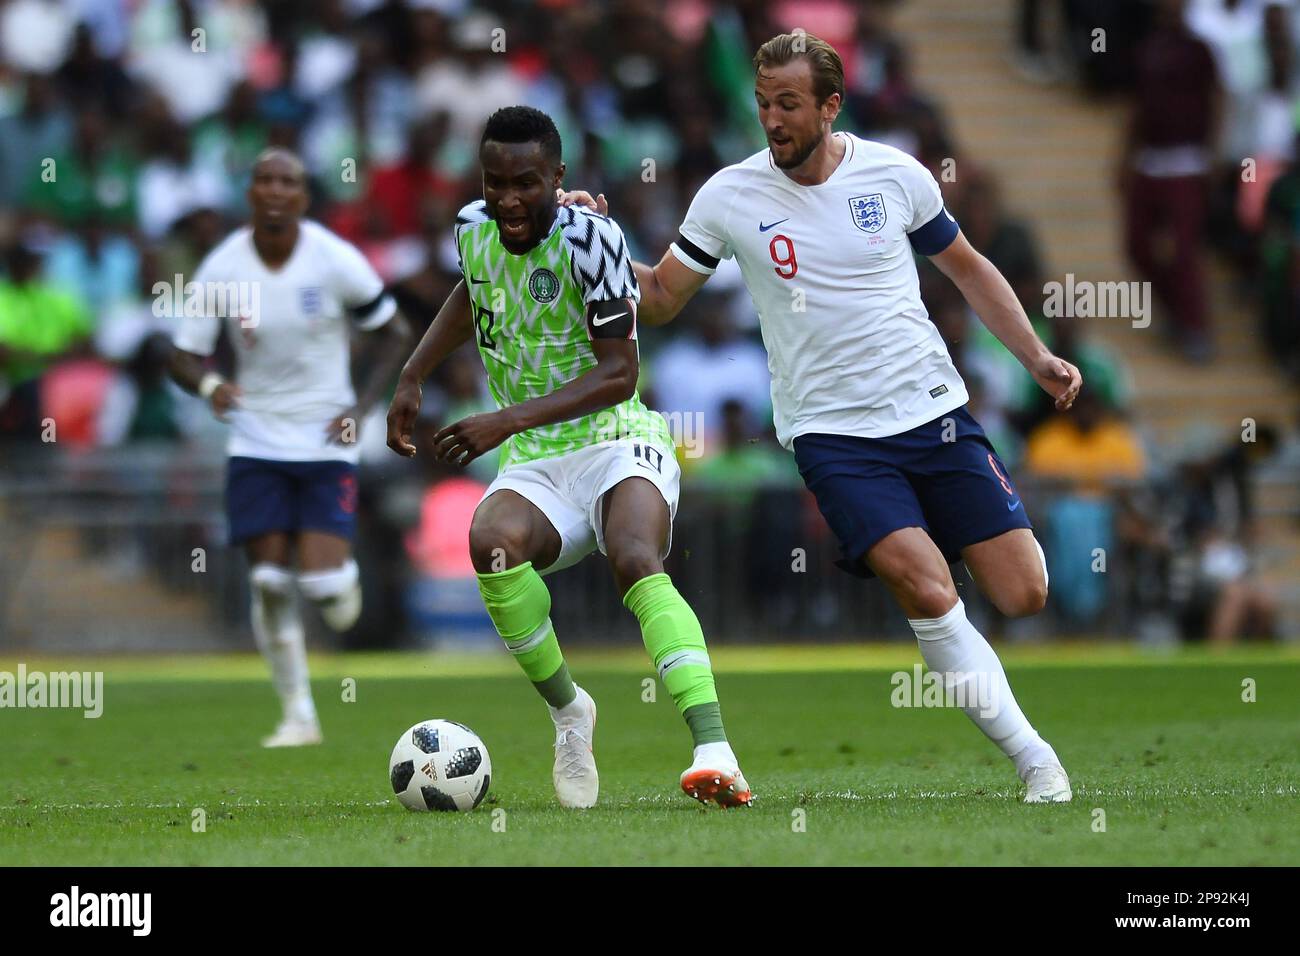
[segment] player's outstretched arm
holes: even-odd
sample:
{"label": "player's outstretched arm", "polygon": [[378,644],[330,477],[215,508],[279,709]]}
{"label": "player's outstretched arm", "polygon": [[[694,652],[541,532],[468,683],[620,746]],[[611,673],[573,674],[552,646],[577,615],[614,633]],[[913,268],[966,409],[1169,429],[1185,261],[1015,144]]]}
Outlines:
{"label": "player's outstretched arm", "polygon": [[617,405],[634,395],[639,374],[639,362],[630,300],[617,299],[590,304],[587,322],[593,333],[592,346],[597,365],[552,392],[493,412],[476,414],[441,429],[434,437],[436,458],[464,466],[499,445],[513,435],[533,428],[574,419]]}
{"label": "player's outstretched arm", "polygon": [[685,266],[670,251],[665,253],[658,265],[652,267],[636,262],[632,263],[641,293],[638,321],[654,326],[666,324],[678,314],[693,295],[703,286],[709,276]]}
{"label": "player's outstretched arm", "polygon": [[396,390],[387,417],[387,444],[394,451],[407,457],[413,457],[417,450],[410,440],[422,401],[422,384],[438,365],[463,344],[471,339],[473,332],[472,310],[463,279],[457,283],[401,370]]}
{"label": "player's outstretched arm", "polygon": [[988,260],[970,245],[961,232],[945,250],[931,257],[936,266],[955,284],[986,327],[998,338],[1054,400],[1057,408],[1063,410],[1070,408],[1082,384],[1080,372],[1074,365],[1052,354],[1037,335],[1008,282]]}

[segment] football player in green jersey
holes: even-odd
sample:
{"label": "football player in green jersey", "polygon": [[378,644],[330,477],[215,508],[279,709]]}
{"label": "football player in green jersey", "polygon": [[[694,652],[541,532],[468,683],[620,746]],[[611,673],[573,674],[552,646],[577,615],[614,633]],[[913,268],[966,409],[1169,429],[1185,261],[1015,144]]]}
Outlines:
{"label": "football player in green jersey", "polygon": [[681,788],[696,799],[725,806],[748,805],[753,798],[726,737],[701,624],[664,571],[681,477],[665,419],[642,404],[636,392],[639,366],[635,319],[639,292],[622,232],[614,221],[583,209],[558,207],[557,196],[564,172],[559,134],[549,116],[529,107],[500,109],[487,121],[480,148],[484,198],[463,208],[457,218],[455,235],[462,276],[403,369],[388,417],[388,445],[407,457],[417,454],[410,439],[421,402],[421,384],[439,363],[466,341],[475,340],[498,411],[470,416],[438,431],[432,454],[462,466],[500,445],[500,470],[476,511],[470,532],[470,548],[485,605],[505,643],[548,705],[556,728],[554,784],[562,806],[588,808],[596,803],[599,780],[591,748],[597,709],[590,696],[572,681],[549,618],[551,596],[540,575],[572,565],[597,548],[608,557],[623,603],[639,620],[645,646],[694,737],[693,764],[681,775]]}

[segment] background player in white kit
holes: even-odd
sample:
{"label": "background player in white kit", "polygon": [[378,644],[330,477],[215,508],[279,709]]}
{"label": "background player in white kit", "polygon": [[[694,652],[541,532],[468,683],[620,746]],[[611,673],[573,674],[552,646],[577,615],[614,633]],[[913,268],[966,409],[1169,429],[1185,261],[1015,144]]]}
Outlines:
{"label": "background player in white kit", "polygon": [[[216,415],[231,422],[226,499],[231,543],[244,545],[250,567],[253,630],[259,648],[270,663],[273,681],[283,707],[283,720],[263,746],[276,747],[320,743],[321,733],[310,689],[303,629],[294,587],[318,606],[326,623],[340,632],[353,626],[362,608],[358,568],[350,553],[357,499],[358,426],[366,411],[378,401],[403,359],[411,336],[381,280],[357,249],[315,222],[302,220],[309,202],[303,165],[292,152],[269,148],[254,163],[248,194],[252,223],[233,232],[204,259],[193,279],[200,293],[223,287],[231,293],[218,301],[256,303],[256,314],[187,315],[179,322],[171,368],[175,381],[209,401]],[[370,377],[358,400],[350,375],[350,340],[353,329],[382,335]],[[237,359],[236,382],[206,368],[205,358],[213,353],[223,321]]]}
{"label": "background player in white kit", "polygon": [[[634,264],[642,292],[639,319],[651,325],[670,321],[724,259],[735,257],[757,310],[769,358],[775,424],[780,442],[795,453],[802,475],[845,551],[841,567],[863,576],[879,576],[905,611],[929,669],[940,672],[958,700],[974,701],[971,684],[981,682],[995,706],[964,705],[969,718],[1012,759],[1031,803],[1071,800],[1070,782],[1054,751],[1032,727],[1016,703],[996,653],[968,620],[947,564],[962,559],[979,587],[1005,615],[1036,614],[1047,599],[1047,569],[1019,496],[979,425],[966,410],[967,391],[921,301],[913,251],[928,256],[960,289],[972,309],[1064,410],[1070,407],[1082,383],[1077,369],[1050,352],[1037,337],[1007,282],[963,237],[929,172],[905,152],[832,129],[844,96],[843,66],[832,46],[799,32],[773,37],[755,54],[757,107],[770,147],[714,175],[696,194],[676,241],[655,267]],[[604,201],[576,191],[564,198],[608,212]]]}

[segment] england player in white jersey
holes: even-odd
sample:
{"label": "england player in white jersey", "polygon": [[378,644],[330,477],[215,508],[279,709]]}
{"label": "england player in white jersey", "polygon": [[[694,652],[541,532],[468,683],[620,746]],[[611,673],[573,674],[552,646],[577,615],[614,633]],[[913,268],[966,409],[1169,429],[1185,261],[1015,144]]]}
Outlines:
{"label": "england player in white jersey", "polygon": [[[1005,615],[1020,616],[1039,612],[1047,596],[1047,568],[1014,485],[983,431],[966,409],[967,391],[922,303],[913,252],[926,255],[957,285],[974,311],[1054,399],[1059,409],[1069,409],[1082,383],[1078,370],[1041,343],[1004,277],[964,239],[928,170],[899,150],[832,130],[844,95],[843,66],[832,46],[801,32],[765,42],[755,57],[757,107],[770,148],[715,174],[695,196],[675,243],[655,267],[634,264],[642,294],[638,319],[652,326],[670,321],[724,259],[735,258],[758,312],[772,376],[771,394],[778,438],[795,455],[803,476],[845,552],[841,566],[855,574],[880,577],[909,618],[928,668],[942,674],[972,721],[1011,758],[1026,787],[1026,802],[1070,801],[1069,780],[1055,752],[1031,726],[1016,702],[996,653],[965,616],[948,564],[962,559],[979,587]],[[603,199],[575,191],[564,198],[608,211]]]}
{"label": "england player in white jersey", "polygon": [[[382,281],[357,249],[316,222],[302,220],[309,201],[301,160],[284,149],[268,149],[254,163],[248,194],[252,223],[232,233],[203,260],[186,292],[187,309],[174,338],[172,373],[178,383],[209,401],[215,414],[231,423],[226,498],[231,543],[243,545],[249,561],[253,628],[258,647],[269,662],[284,719],[263,746],[278,747],[320,743],[321,732],[310,689],[303,630],[295,590],[317,605],[327,625],[341,632],[355,624],[362,606],[358,571],[351,554],[357,499],[357,428],[393,377],[411,337]],[[350,372],[351,336],[358,331],[380,336],[374,366],[360,397],[354,391]],[[230,382],[207,366],[224,324],[233,347],[238,375]]]}

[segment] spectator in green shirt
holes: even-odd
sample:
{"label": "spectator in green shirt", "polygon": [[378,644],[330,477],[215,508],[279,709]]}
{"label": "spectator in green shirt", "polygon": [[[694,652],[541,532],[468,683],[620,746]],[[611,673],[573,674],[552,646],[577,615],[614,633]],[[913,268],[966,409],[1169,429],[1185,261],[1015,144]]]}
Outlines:
{"label": "spectator in green shirt", "polygon": [[0,434],[28,437],[39,433],[39,377],[54,361],[75,351],[88,340],[93,328],[90,317],[78,299],[40,279],[41,257],[35,249],[20,240],[6,254],[6,276],[0,283]]}
{"label": "spectator in green shirt", "polygon": [[755,435],[749,421],[749,415],[743,403],[737,399],[728,399],[722,404],[723,422],[723,441],[719,451],[705,458],[699,466],[691,472],[691,477],[698,486],[728,491],[727,505],[739,513],[746,513],[758,490],[765,487],[801,487],[801,480],[793,456]]}
{"label": "spectator in green shirt", "polygon": [[139,171],[139,165],[132,153],[110,135],[107,119],[98,108],[85,108],[77,115],[75,135],[69,147],[54,155],[50,174],[27,177],[24,198],[25,204],[57,221],[74,227],[93,219],[110,228],[131,229],[135,218],[135,184]]}
{"label": "spectator in green shirt", "polygon": [[31,184],[40,182],[44,160],[63,154],[71,138],[73,124],[67,110],[59,103],[55,89],[49,78],[33,74],[26,77],[21,109],[14,114],[0,117],[0,168],[4,174],[0,178],[0,208],[21,202]]}

